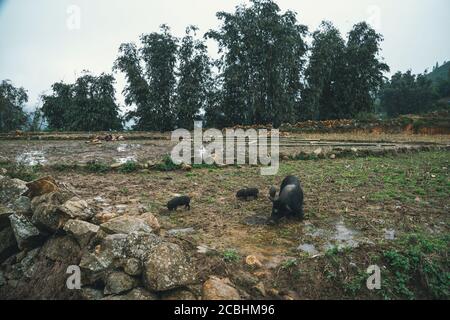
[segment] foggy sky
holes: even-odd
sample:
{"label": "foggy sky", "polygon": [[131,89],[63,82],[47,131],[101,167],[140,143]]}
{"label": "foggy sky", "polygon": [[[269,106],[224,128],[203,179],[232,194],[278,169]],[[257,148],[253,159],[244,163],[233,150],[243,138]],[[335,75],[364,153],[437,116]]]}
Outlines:
{"label": "foggy sky", "polygon": [[[28,108],[33,108],[38,102],[38,96],[45,91],[49,92],[51,84],[61,80],[72,82],[85,68],[95,73],[110,72],[120,44],[124,42],[137,42],[140,34],[157,31],[162,23],[169,24],[175,36],[182,36],[187,25],[192,24],[199,26],[201,35],[210,29],[218,27],[219,22],[214,14],[218,11],[233,11],[235,5],[249,1],[221,0],[127,0],[0,0],[0,80],[9,79],[17,86],[24,86],[30,97]],[[311,31],[316,29],[322,20],[330,20],[345,35],[355,23],[365,20],[372,24],[384,37],[382,55],[393,72],[411,70],[415,73],[422,73],[426,68],[430,69],[435,63],[450,60],[450,0],[313,0],[277,0],[282,11],[289,9],[297,12],[299,22],[308,26]],[[118,74],[117,79],[118,100],[122,103],[123,75]],[[216,46],[212,40],[208,44],[211,56],[216,57]]]}

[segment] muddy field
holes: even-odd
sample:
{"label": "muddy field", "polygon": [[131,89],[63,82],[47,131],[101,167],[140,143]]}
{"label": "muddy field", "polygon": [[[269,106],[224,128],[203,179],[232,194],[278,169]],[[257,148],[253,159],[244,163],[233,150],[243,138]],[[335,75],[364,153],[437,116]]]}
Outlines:
{"label": "muddy field", "polygon": [[[61,164],[70,165],[94,162],[104,163],[109,165],[117,163],[122,164],[129,161],[139,163],[156,162],[162,159],[164,155],[169,154],[175,143],[171,143],[169,134],[150,134],[143,139],[143,134],[128,134],[125,141],[108,142],[100,141],[93,143],[88,139],[93,135],[72,134],[74,135],[61,135],[58,139],[49,139],[49,135],[39,135],[40,139],[22,139],[12,140],[0,139],[0,158],[6,161],[16,162],[28,165],[56,165]],[[404,135],[406,134],[391,135],[381,134],[377,135],[333,134],[291,134],[280,137],[279,144],[280,154],[291,157],[301,153],[312,154],[318,150],[324,154],[331,154],[344,151],[359,150],[377,151],[386,150],[397,150],[401,148],[418,148],[424,146],[438,146],[445,147],[450,144],[449,136]]]}
{"label": "muddy field", "polygon": [[[55,170],[45,164],[84,162],[99,160],[109,164],[118,162],[158,160],[172,147],[169,140],[134,140],[93,145],[80,141],[1,141],[0,155],[11,160],[32,165],[40,163],[45,165],[35,172],[38,176],[51,175],[58,181],[72,185],[79,196],[87,200],[97,214],[106,216],[137,215],[147,212],[155,214],[161,224],[163,236],[176,239],[193,255],[201,280],[213,275],[229,277],[243,297],[258,299],[288,299],[373,298],[377,299],[420,298],[448,298],[450,207],[450,154],[447,149],[379,156],[283,161],[276,176],[261,176],[258,167],[243,166],[195,168],[190,171],[177,170],[165,172],[154,170],[138,170],[131,173],[88,173],[75,170]],[[400,135],[388,136],[310,135],[283,138],[280,143],[282,153],[299,152],[313,153],[318,147],[332,152],[333,148],[364,149],[394,148],[419,145],[446,146],[450,143],[450,136],[418,137],[412,141],[411,137]],[[266,224],[271,212],[271,203],[266,195],[271,184],[278,186],[285,175],[297,175],[302,182],[305,195],[305,219],[301,221],[283,220],[277,225]],[[369,291],[365,284],[367,267],[374,264],[382,268],[382,290]],[[168,200],[179,194],[192,196],[191,211],[180,210],[169,213],[165,207]],[[259,199],[252,201],[238,201],[235,197],[236,191],[244,187],[257,187],[260,191]],[[423,258],[437,273],[414,267],[414,257],[408,254],[419,249],[426,246]],[[395,254],[409,262],[408,268],[399,269]],[[248,262],[247,256],[257,259],[257,264]],[[200,288],[193,286],[189,289],[195,292]]]}

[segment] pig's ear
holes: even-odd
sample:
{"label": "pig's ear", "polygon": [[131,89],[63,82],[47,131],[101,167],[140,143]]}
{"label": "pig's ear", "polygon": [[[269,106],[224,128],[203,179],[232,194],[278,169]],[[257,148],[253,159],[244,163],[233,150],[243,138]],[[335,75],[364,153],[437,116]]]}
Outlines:
{"label": "pig's ear", "polygon": [[272,186],[269,191],[269,198],[272,202],[276,200],[277,196],[276,197],[277,189],[273,186]]}

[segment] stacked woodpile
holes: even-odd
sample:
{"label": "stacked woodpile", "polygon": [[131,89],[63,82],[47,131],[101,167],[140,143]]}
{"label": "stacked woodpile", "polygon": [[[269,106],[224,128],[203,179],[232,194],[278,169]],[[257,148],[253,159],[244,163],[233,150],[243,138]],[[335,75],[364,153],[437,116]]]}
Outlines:
{"label": "stacked woodpile", "polygon": [[286,131],[295,132],[333,133],[352,132],[383,133],[408,133],[415,134],[419,133],[442,134],[450,134],[450,116],[448,112],[434,112],[424,115],[406,115],[390,119],[365,120],[351,119],[346,119],[315,121],[310,120],[293,124],[283,124],[281,129]]}
{"label": "stacked woodpile", "polygon": [[125,140],[124,136],[120,135],[116,135],[108,134],[103,136],[95,136],[91,137],[89,141],[85,142],[87,143],[96,144],[102,144],[100,143],[105,142],[123,141]]}

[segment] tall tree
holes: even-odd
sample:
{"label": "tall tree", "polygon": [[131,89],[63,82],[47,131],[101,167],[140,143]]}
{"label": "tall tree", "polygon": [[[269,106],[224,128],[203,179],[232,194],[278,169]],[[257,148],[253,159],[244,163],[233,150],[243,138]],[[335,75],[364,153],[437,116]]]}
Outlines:
{"label": "tall tree", "polygon": [[307,26],[298,24],[295,13],[290,11],[281,14],[280,9],[274,1],[268,0],[252,0],[250,7],[238,6],[234,13],[218,12],[217,17],[224,23],[219,30],[208,32],[207,36],[218,41],[221,57],[219,66],[221,74],[222,93],[221,109],[225,117],[223,125],[265,123],[273,123],[277,126],[284,122],[292,122],[296,120],[300,101],[301,77],[305,62],[305,55],[307,48],[304,38],[307,32]]}
{"label": "tall tree", "polygon": [[306,88],[303,94],[302,104],[304,108],[301,118],[308,119],[329,119],[352,118],[361,113],[374,112],[374,102],[378,92],[384,80],[384,72],[389,71],[389,67],[380,60],[380,45],[383,39],[381,35],[364,22],[355,25],[349,33],[346,43],[342,38],[338,30],[330,22],[323,22],[318,30],[313,33],[313,40],[310,59],[306,73]]}
{"label": "tall tree", "polygon": [[197,28],[193,26],[189,26],[186,30],[186,34],[182,39],[178,54],[179,62],[179,70],[178,72],[179,80],[177,88],[176,107],[177,126],[181,128],[192,129],[194,121],[199,115],[201,109],[205,109],[208,98],[208,88],[211,84],[211,75],[210,62],[207,53],[207,48],[203,41],[194,39]]}
{"label": "tall tree", "polygon": [[359,113],[373,112],[374,106],[374,101],[384,79],[383,73],[389,71],[388,65],[379,60],[380,46],[383,39],[382,35],[378,33],[365,22],[362,22],[355,25],[348,35],[345,57],[346,57],[346,66],[342,81],[344,107],[341,111],[341,117],[353,117]]}
{"label": "tall tree", "polygon": [[119,108],[115,101],[115,96],[114,79],[112,75],[103,73],[97,77],[87,73],[78,78],[74,84],[55,83],[52,87],[53,91],[53,95],[43,95],[43,101],[42,112],[47,121],[49,128],[59,130],[82,131],[99,131],[122,130],[122,123],[119,114]]}
{"label": "tall tree", "polygon": [[304,107],[300,118],[320,120],[341,117],[343,108],[341,94],[343,89],[342,84],[342,77],[345,70],[345,51],[346,47],[345,42],[340,33],[330,22],[325,21],[320,25],[319,29],[312,34],[313,39],[309,64],[305,73],[306,82],[307,84],[303,94],[303,103]]}
{"label": "tall tree", "polygon": [[115,62],[114,69],[125,73],[127,80],[127,84],[124,91],[125,101],[128,106],[135,106],[136,109],[128,113],[127,119],[135,119],[135,129],[140,130],[158,130],[163,131],[173,129],[175,122],[175,87],[176,83],[175,72],[177,45],[177,39],[172,36],[169,29],[166,25],[162,25],[160,31],[145,35],[140,36],[142,47],[138,48],[132,43],[122,44],[119,50],[119,56]]}
{"label": "tall tree", "polygon": [[13,85],[10,80],[3,80],[0,84],[0,131],[3,132],[20,129],[26,124],[27,118],[25,113],[23,110],[24,105],[28,100],[28,96],[24,88],[18,88]]}
{"label": "tall tree", "polygon": [[72,85],[61,82],[57,82],[52,85],[52,95],[43,95],[42,98],[43,101],[42,112],[47,122],[48,128],[55,130],[65,130],[67,125],[68,120],[66,117],[66,113],[67,109],[71,108],[73,100]]}

